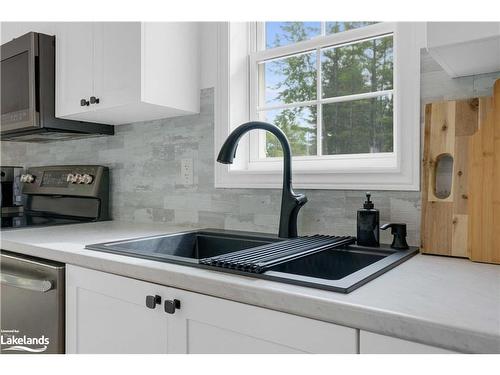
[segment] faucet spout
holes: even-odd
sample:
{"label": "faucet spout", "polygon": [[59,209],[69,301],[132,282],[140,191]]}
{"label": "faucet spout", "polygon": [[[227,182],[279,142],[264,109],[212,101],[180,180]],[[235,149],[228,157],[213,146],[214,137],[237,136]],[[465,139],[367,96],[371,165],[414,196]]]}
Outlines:
{"label": "faucet spout", "polygon": [[249,131],[255,129],[260,129],[268,131],[275,135],[280,142],[283,150],[284,159],[283,180],[283,187],[281,208],[279,230],[279,237],[286,238],[297,237],[297,217],[300,209],[307,201],[307,197],[303,194],[294,193],[292,185],[292,178],[291,163],[292,161],[290,144],[286,136],[280,128],[270,123],[255,121],[251,121],[243,124],[236,128],[228,137],[221,148],[218,156],[217,161],[221,163],[228,164],[232,163],[236,153],[238,143],[242,136]]}

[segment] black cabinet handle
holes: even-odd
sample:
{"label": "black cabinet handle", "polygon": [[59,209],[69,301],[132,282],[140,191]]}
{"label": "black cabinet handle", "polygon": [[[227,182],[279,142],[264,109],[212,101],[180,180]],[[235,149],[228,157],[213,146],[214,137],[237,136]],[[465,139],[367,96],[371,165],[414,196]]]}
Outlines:
{"label": "black cabinet handle", "polygon": [[170,314],[174,314],[176,309],[180,309],[181,305],[179,300],[175,299],[171,300],[166,300],[164,303],[164,308],[166,313]]}
{"label": "black cabinet handle", "polygon": [[155,309],[156,307],[156,305],[160,305],[161,303],[161,296],[157,295],[153,296],[154,295],[149,295],[147,296],[146,297],[146,306],[151,309]]}
{"label": "black cabinet handle", "polygon": [[90,99],[90,104],[99,104],[99,98],[95,97],[96,96],[91,96]]}
{"label": "black cabinet handle", "polygon": [[85,99],[81,99],[80,104],[82,106],[89,106],[90,102]]}

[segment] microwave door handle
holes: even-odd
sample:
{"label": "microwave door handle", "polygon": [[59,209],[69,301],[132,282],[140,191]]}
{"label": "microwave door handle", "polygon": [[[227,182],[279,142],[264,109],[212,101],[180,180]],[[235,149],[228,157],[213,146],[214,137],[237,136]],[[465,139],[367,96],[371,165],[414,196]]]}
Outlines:
{"label": "microwave door handle", "polygon": [[2,285],[10,286],[32,291],[40,292],[44,293],[49,291],[53,289],[53,282],[48,280],[43,280],[27,278],[23,277],[2,272],[0,275],[0,281]]}

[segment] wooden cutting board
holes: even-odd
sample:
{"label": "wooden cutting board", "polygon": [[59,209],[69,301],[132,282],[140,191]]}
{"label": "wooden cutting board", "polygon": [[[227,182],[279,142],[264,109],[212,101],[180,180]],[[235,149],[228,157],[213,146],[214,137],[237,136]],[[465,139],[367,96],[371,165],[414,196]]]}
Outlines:
{"label": "wooden cutting board", "polygon": [[[470,258],[474,261],[500,264],[500,79],[494,85],[493,96],[466,100],[436,102],[426,106],[425,113],[424,147],[422,185],[421,252],[426,253]],[[450,155],[453,160],[451,174],[451,186],[447,189],[436,189],[436,180],[442,181],[439,164]]]}

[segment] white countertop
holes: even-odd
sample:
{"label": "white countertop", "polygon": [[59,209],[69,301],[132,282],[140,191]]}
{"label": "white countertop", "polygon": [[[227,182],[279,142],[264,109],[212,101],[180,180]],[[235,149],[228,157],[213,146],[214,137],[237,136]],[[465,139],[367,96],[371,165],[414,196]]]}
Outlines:
{"label": "white countertop", "polygon": [[349,294],[337,293],[213,271],[87,250],[83,247],[88,244],[182,231],[187,228],[153,224],[144,224],[111,221],[106,222],[1,231],[1,249],[12,251],[148,281],[308,317],[463,352],[500,353],[500,266],[475,263],[468,260],[419,254]]}

